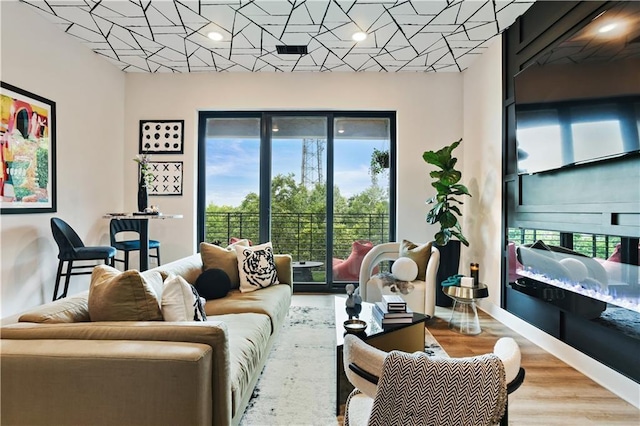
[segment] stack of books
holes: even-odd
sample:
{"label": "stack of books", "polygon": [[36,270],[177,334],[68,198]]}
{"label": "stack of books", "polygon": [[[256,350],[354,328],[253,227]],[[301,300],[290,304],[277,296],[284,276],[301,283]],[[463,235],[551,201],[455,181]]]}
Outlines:
{"label": "stack of books", "polygon": [[413,317],[413,313],[407,306],[405,301],[399,296],[392,296],[382,295],[382,302],[376,302],[373,311],[373,315],[377,322],[379,322],[383,327],[387,325],[407,324],[412,322]]}

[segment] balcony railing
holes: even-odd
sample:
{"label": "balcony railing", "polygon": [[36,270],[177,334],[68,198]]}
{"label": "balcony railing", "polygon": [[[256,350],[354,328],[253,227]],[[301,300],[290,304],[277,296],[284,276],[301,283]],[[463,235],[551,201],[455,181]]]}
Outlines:
{"label": "balcony railing", "polygon": [[[615,246],[621,241],[620,237],[607,235],[581,234],[575,233],[573,236],[573,250],[590,257],[597,257],[603,259],[607,259],[615,250]],[[560,246],[560,232],[542,230],[509,228],[509,240],[521,244],[531,244],[538,240],[543,240],[546,244],[551,245]]]}
{"label": "balcony railing", "polygon": [[[327,248],[326,233],[326,215],[321,213],[273,213],[271,217],[271,240],[277,253],[290,253],[294,260],[312,260],[325,261]],[[389,241],[389,216],[384,214],[334,214],[333,219],[333,250],[332,257],[345,258],[350,254],[352,245],[355,240],[368,240],[376,244]],[[259,213],[230,212],[226,213],[214,212],[206,212],[205,241],[209,242],[220,241],[224,246],[232,237],[247,238],[255,242],[259,241]]]}

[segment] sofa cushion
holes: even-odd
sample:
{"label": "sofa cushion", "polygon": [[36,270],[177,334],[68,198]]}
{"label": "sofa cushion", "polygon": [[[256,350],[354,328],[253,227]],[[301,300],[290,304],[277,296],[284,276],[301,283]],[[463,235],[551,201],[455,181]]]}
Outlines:
{"label": "sofa cushion", "polygon": [[170,276],[165,282],[161,304],[162,314],[165,321],[206,321],[206,316],[201,299],[196,289],[183,278],[179,276]]}
{"label": "sofa cushion", "polygon": [[160,270],[156,269],[152,269],[139,273],[142,277],[150,286],[153,290],[158,300],[161,300],[165,280],[171,275],[180,275],[178,274],[170,274]]}
{"label": "sofa cushion", "polygon": [[213,268],[205,271],[199,276],[194,285],[199,294],[207,300],[219,299],[220,298],[225,297],[231,288],[231,284],[229,276],[221,269]]}
{"label": "sofa cushion", "polygon": [[74,296],[68,297],[40,306],[21,315],[18,319],[19,322],[50,323],[63,323],[86,322],[90,321],[88,306],[88,291]]}
{"label": "sofa cushion", "polygon": [[92,273],[88,299],[88,308],[91,321],[162,321],[163,319],[158,300],[154,290],[137,270],[123,272],[106,265],[97,265]]}
{"label": "sofa cushion", "polygon": [[202,242],[200,245],[200,251],[202,258],[203,266],[204,270],[214,269],[221,269],[229,276],[232,288],[239,288],[240,284],[240,280],[238,270],[238,263],[235,248],[226,249],[219,246]]}
{"label": "sofa cushion", "polygon": [[258,368],[263,357],[267,356],[267,352],[271,329],[269,317],[262,314],[246,313],[241,315],[236,314],[222,315],[208,318],[211,320],[224,322],[227,326],[229,339],[230,380],[232,396],[232,415],[236,417],[243,395],[253,390],[248,388],[251,381],[259,373]]}
{"label": "sofa cushion", "polygon": [[407,240],[403,240],[399,248],[399,257],[407,257],[413,260],[418,265],[418,272],[415,280],[425,281],[427,265],[431,256],[432,244],[431,242],[425,244],[419,245]]}
{"label": "sofa cushion", "polygon": [[243,313],[260,313],[268,315],[271,319],[271,333],[282,324],[290,306],[291,296],[291,286],[280,284],[268,287],[262,290],[248,293],[242,293],[237,290],[232,290],[225,298],[209,301],[205,305],[205,311],[208,316]]}
{"label": "sofa cushion", "polygon": [[194,284],[199,275],[204,271],[201,253],[197,253],[187,257],[171,262],[163,264],[148,271],[143,272],[142,275],[146,276],[147,272],[154,272],[158,271],[165,276],[165,278],[171,275],[177,275],[182,276],[185,280],[191,284]]}
{"label": "sofa cushion", "polygon": [[277,273],[271,241],[260,245],[249,247],[237,246],[235,247],[237,258],[240,282],[240,292],[250,292],[268,287],[279,283]]}

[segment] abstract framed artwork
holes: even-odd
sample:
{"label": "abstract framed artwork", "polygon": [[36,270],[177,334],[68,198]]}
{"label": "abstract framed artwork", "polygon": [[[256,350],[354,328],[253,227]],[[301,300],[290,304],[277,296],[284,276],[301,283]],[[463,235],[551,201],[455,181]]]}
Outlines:
{"label": "abstract framed artwork", "polygon": [[184,120],[140,120],[139,154],[183,154],[184,128]]}
{"label": "abstract framed artwork", "polygon": [[183,182],[183,161],[176,161],[158,162],[150,161],[148,164],[149,173],[153,176],[148,186],[148,196],[181,196],[182,194]]}
{"label": "abstract framed artwork", "polygon": [[56,125],[55,121],[56,111],[55,102],[4,82],[0,82],[0,214],[43,213],[56,212]]}

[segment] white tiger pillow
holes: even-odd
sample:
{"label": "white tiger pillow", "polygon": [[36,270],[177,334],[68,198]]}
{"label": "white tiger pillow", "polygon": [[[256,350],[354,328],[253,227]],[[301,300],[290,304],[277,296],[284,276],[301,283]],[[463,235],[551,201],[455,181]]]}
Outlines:
{"label": "white tiger pillow", "polygon": [[250,292],[279,283],[277,276],[273,252],[272,243],[268,242],[263,244],[249,247],[235,246],[238,262],[238,266],[240,282],[240,292]]}

